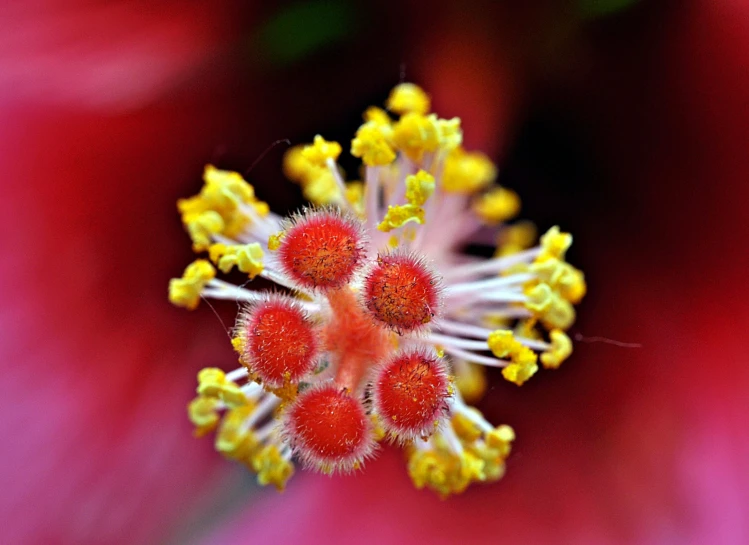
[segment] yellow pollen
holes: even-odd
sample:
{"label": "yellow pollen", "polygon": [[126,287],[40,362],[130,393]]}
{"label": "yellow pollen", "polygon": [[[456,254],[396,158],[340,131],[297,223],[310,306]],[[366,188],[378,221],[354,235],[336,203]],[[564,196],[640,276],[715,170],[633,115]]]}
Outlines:
{"label": "yellow pollen", "polygon": [[407,176],[405,181],[406,185],[406,198],[409,204],[417,206],[423,206],[431,195],[435,192],[435,180],[433,176],[424,170],[419,170],[416,174]]}
{"label": "yellow pollen", "polygon": [[312,164],[304,155],[303,150],[305,146],[301,145],[290,147],[285,153],[283,159],[282,168],[285,176],[290,180],[300,183],[307,179],[312,172],[318,173],[323,168]]}
{"label": "yellow pollen", "polygon": [[393,140],[397,148],[414,161],[420,164],[425,153],[436,151],[440,144],[440,128],[436,115],[432,114],[426,116],[412,112],[404,115],[395,125],[393,129]]}
{"label": "yellow pollen", "polygon": [[197,393],[201,396],[215,398],[220,400],[231,407],[237,407],[249,404],[248,400],[236,383],[227,379],[225,373],[217,368],[204,368],[198,374],[198,384]]}
{"label": "yellow pollen", "polygon": [[496,167],[487,156],[479,152],[468,152],[457,146],[446,158],[442,178],[442,189],[448,192],[468,194],[475,193],[487,187],[496,179],[497,173]]}
{"label": "yellow pollen", "polygon": [[389,232],[394,229],[399,228],[410,222],[414,222],[419,224],[423,224],[425,219],[425,212],[422,207],[409,204],[403,205],[390,205],[382,222],[378,224],[377,229],[383,232]]}
{"label": "yellow pollen", "polygon": [[547,231],[540,239],[540,243],[542,250],[541,254],[537,257],[536,262],[542,262],[551,258],[555,258],[561,261],[564,260],[566,252],[572,244],[573,239],[571,234],[560,231],[559,226],[554,226]]}
{"label": "yellow pollen", "polygon": [[302,151],[302,156],[306,159],[313,165],[320,167],[326,167],[328,159],[336,161],[342,150],[341,146],[337,142],[331,141],[327,141],[320,135],[316,135],[313,140],[313,144],[305,146]]}
{"label": "yellow pollen", "polygon": [[584,296],[587,290],[584,274],[580,270],[569,264],[554,257],[549,257],[543,261],[533,263],[530,267],[530,271],[534,273],[542,282],[546,283],[563,298],[572,304],[576,304],[580,302]]}
{"label": "yellow pollen", "polygon": [[558,368],[564,360],[565,360],[572,354],[572,344],[570,338],[561,330],[555,329],[550,332],[551,345],[550,349],[541,354],[540,360],[545,368]]}
{"label": "yellow pollen", "polygon": [[419,224],[423,224],[425,220],[425,212],[422,207],[434,191],[435,184],[433,175],[421,170],[417,174],[406,176],[406,198],[409,204],[399,205],[390,205],[383,220],[377,227],[379,231],[388,232],[397,228],[403,227],[406,223],[413,222]]}
{"label": "yellow pollen", "polygon": [[[463,413],[456,413],[451,420],[451,425],[460,439],[464,442],[470,443],[476,441],[482,437],[482,431],[475,422]],[[470,408],[467,410],[480,414],[475,408]]]}
{"label": "yellow pollen", "polygon": [[520,198],[514,191],[501,187],[497,187],[480,196],[473,205],[473,209],[482,221],[490,225],[501,223],[509,220],[515,217],[520,211]]}
{"label": "yellow pollen", "polygon": [[243,406],[230,409],[224,416],[216,436],[215,443],[215,448],[226,457],[240,461],[249,461],[250,457],[259,446],[259,442],[252,431],[248,429],[244,426],[244,422],[249,419],[256,407],[248,405]]}
{"label": "yellow pollen", "polygon": [[430,110],[430,100],[428,95],[417,85],[410,83],[403,83],[396,86],[391,92],[387,100],[386,105],[389,110],[398,114],[403,114],[414,113],[424,115]]}
{"label": "yellow pollen", "polygon": [[440,147],[446,152],[450,152],[457,148],[462,144],[463,136],[460,118],[455,117],[449,120],[443,119],[439,119],[438,122],[440,143]]}
{"label": "yellow pollen", "polygon": [[279,250],[281,243],[281,241],[285,235],[285,231],[282,231],[277,233],[270,235],[268,242],[268,246],[269,250],[274,251]]}
{"label": "yellow pollen", "polygon": [[350,153],[355,157],[361,158],[363,163],[368,166],[383,166],[391,163],[396,159],[396,154],[390,143],[392,136],[392,130],[389,125],[382,124],[375,121],[369,121],[361,126],[358,130],[354,139],[352,140]]}
{"label": "yellow pollen", "polygon": [[186,229],[193,243],[193,250],[197,252],[204,251],[211,243],[213,237],[222,233],[225,228],[225,224],[221,215],[217,212],[213,210],[207,210],[196,214],[184,216]]}
{"label": "yellow pollen", "polygon": [[206,260],[199,259],[187,266],[181,278],[174,278],[170,280],[169,287],[169,301],[176,306],[183,307],[189,310],[193,310],[198,306],[201,293],[205,287],[215,276],[216,272],[211,263]]}
{"label": "yellow pollen", "polygon": [[532,247],[537,238],[537,231],[536,227],[532,222],[523,220],[510,225],[503,226],[497,238],[497,249],[495,253],[495,257],[501,257],[513,254]]}
{"label": "yellow pollen", "polygon": [[245,342],[244,338],[240,335],[236,335],[231,339],[231,343],[234,350],[240,355],[244,354],[245,350]]}
{"label": "yellow pollen", "polygon": [[556,292],[547,283],[539,283],[539,284],[526,290],[525,293],[528,299],[524,306],[535,315],[547,329],[555,329],[566,330],[571,326],[575,319],[575,311],[573,306]]}
{"label": "yellow pollen", "polygon": [[218,398],[203,396],[198,396],[190,402],[188,406],[188,416],[190,421],[195,427],[194,433],[195,437],[201,437],[214,430],[219,423],[220,417],[218,412],[221,407],[221,402]]}
{"label": "yellow pollen", "polygon": [[214,236],[220,234],[232,238],[242,232],[251,220],[243,209],[250,206],[258,216],[263,217],[269,213],[268,204],[256,199],[253,186],[246,182],[239,173],[217,169],[211,165],[206,165],[204,173],[204,185],[199,194],[187,199],[181,199],[176,203],[184,225],[193,242],[194,251],[202,251],[208,248]]}
{"label": "yellow pollen", "polygon": [[262,260],[264,253],[259,243],[249,243],[251,244],[236,245],[214,244],[209,249],[209,254],[210,258],[218,267],[222,272],[228,273],[235,265],[239,271],[248,274],[249,278],[253,279],[265,269]]}
{"label": "yellow pollen", "polygon": [[535,374],[538,370],[536,353],[516,340],[511,330],[496,330],[489,335],[487,343],[489,348],[494,355],[499,358],[508,358],[511,363],[502,369],[503,378],[520,386]]}
{"label": "yellow pollen", "polygon": [[381,108],[374,106],[370,106],[365,112],[363,116],[365,122],[374,122],[380,125],[391,126],[392,124],[392,120],[389,116],[386,111]]}
{"label": "yellow pollen", "polygon": [[251,457],[251,467],[257,474],[258,483],[263,486],[273,484],[278,491],[283,491],[286,484],[294,472],[294,468],[293,464],[282,456],[276,445],[266,445]]}

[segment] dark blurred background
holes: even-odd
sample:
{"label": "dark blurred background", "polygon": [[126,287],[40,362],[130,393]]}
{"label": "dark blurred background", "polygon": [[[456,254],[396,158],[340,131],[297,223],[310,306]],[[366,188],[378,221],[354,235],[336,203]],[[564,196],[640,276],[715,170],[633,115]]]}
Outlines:
{"label": "dark blurred background", "polygon": [[[9,543],[53,544],[222,542],[403,543],[414,541],[492,543],[502,536],[508,543],[744,543],[749,540],[745,426],[749,381],[745,346],[747,158],[749,135],[749,3],[736,1],[552,0],[533,2],[356,2],[345,0],[278,2],[87,1],[9,2],[0,7],[0,231],[3,235],[0,353],[3,445],[0,449],[0,519]],[[586,272],[590,289],[572,333],[641,344],[641,349],[579,341],[573,358],[556,372],[543,373],[521,389],[498,378],[482,407],[493,421],[511,423],[520,436],[503,482],[446,502],[412,491],[397,453],[387,452],[362,475],[341,480],[299,474],[282,496],[256,489],[249,474],[216,456],[209,441],[193,441],[184,413],[198,369],[209,364],[230,368],[233,359],[222,325],[207,307],[190,313],[168,306],[165,285],[193,258],[175,210],[175,199],[197,193],[205,163],[245,172],[261,198],[283,213],[303,204],[299,188],[285,180],[279,167],[286,144],[309,141],[317,133],[344,143],[351,138],[367,105],[381,103],[400,80],[419,83],[432,95],[434,112],[462,118],[466,147],[486,151],[500,167],[500,182],[521,194],[524,216],[544,230],[557,223],[576,236],[569,260]],[[234,308],[217,308],[225,323],[232,323]],[[353,177],[357,163],[344,159],[341,163]]]}

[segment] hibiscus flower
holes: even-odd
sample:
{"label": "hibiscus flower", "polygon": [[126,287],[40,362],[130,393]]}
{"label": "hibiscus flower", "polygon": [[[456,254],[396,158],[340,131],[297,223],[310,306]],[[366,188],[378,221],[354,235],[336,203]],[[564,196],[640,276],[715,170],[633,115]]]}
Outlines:
{"label": "hibiscus flower", "polygon": [[[738,328],[747,318],[740,240],[748,230],[743,215],[748,83],[742,67],[749,54],[746,6],[701,2],[675,12],[636,20],[602,51],[576,110],[587,116],[612,185],[573,208],[579,253],[594,288],[582,312],[579,332],[643,344],[638,350],[597,343],[583,344],[559,372],[515,391],[496,386],[486,415],[512,422],[521,437],[504,481],[445,502],[412,488],[398,455],[389,451],[354,480],[302,474],[282,496],[270,495],[221,526],[215,542],[307,541],[312,542],[531,542],[692,542],[741,543],[747,541],[745,420],[748,379]],[[3,55],[2,165],[7,188],[0,203],[0,224],[5,235],[3,330],[3,493],[0,502],[5,539],[12,543],[139,543],[162,537],[197,495],[224,486],[213,451],[191,439],[183,414],[198,367],[231,357],[221,328],[211,330],[209,310],[186,316],[164,304],[163,284],[187,259],[183,235],[169,212],[219,144],[247,141],[248,128],[231,123],[239,110],[248,119],[249,94],[232,98],[200,88],[189,76],[214,42],[195,38],[226,29],[215,4],[187,17],[183,3],[165,7],[152,18],[175,30],[146,49],[178,53],[157,71],[170,79],[128,78],[125,85],[92,86],[82,95],[60,62],[47,61],[36,75],[56,74],[54,86],[25,85],[30,64]],[[487,122],[466,141],[489,152],[506,148],[523,93],[506,82],[525,81],[491,54],[468,63],[452,57],[451,67],[476,77],[469,90],[476,99],[457,104],[456,79],[422,47],[413,79],[423,81],[444,113]],[[120,12],[102,10],[98,19],[66,27],[66,36],[86,35],[89,28],[124,28],[118,52],[127,51],[128,31],[151,19],[137,2]],[[255,150],[286,134],[270,134],[276,126],[253,107]],[[319,121],[332,112],[354,109],[351,102],[310,112]],[[621,84],[599,93],[593,84],[606,75]],[[372,82],[352,82],[348,98]],[[97,45],[109,43],[113,36],[102,30]],[[493,49],[493,34],[483,27],[481,34]],[[141,55],[129,59],[129,67],[143,65]],[[90,105],[114,105],[119,114]],[[59,41],[51,41],[44,51],[56,52]],[[469,40],[441,40],[459,47]],[[170,86],[182,80],[193,90]]]}

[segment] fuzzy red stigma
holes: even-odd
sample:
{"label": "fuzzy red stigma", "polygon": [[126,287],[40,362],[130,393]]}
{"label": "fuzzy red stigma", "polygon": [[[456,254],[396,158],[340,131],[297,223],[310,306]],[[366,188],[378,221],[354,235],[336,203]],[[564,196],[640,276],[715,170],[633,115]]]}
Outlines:
{"label": "fuzzy red stigma", "polygon": [[279,248],[280,263],[285,273],[301,286],[310,289],[328,290],[339,288],[348,283],[362,263],[365,253],[361,226],[357,220],[346,217],[335,211],[322,210],[308,213],[296,219],[291,227],[286,231]]}
{"label": "fuzzy red stigma", "polygon": [[447,400],[449,396],[449,382],[445,365],[441,359],[431,355],[422,349],[399,354],[383,364],[377,370],[372,385],[372,394],[374,406],[384,428],[393,435],[401,439],[410,439],[421,436],[425,437],[431,435],[448,411]]}
{"label": "fuzzy red stigma", "polygon": [[284,297],[275,296],[255,304],[240,318],[239,330],[244,340],[244,360],[251,372],[257,375],[260,380],[274,387],[278,387],[287,382],[296,382],[314,369],[318,353],[317,331],[297,303]]}
{"label": "fuzzy red stigma", "polygon": [[289,437],[296,453],[306,464],[328,472],[333,470],[348,471],[356,468],[373,451],[374,443],[370,421],[361,402],[349,394],[347,390],[332,383],[322,386],[314,387],[302,393],[288,411],[285,430]]}
{"label": "fuzzy red stigma", "polygon": [[364,303],[375,319],[400,333],[417,330],[431,321],[439,305],[439,282],[435,274],[417,257],[397,253],[378,256],[377,263],[368,273],[364,283],[363,296]]}

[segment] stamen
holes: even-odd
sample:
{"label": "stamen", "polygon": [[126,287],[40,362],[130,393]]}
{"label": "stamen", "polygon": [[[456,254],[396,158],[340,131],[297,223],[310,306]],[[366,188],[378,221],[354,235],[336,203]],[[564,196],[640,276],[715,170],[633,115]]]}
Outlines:
{"label": "stamen", "polygon": [[[380,108],[369,107],[349,149],[366,166],[365,181],[346,181],[337,161],[343,147],[317,135],[311,145],[291,147],[284,155],[283,170],[315,207],[282,222],[239,173],[206,166],[201,193],[177,203],[181,218],[196,253],[207,252],[210,260],[198,259],[169,284],[169,298],[175,305],[194,310],[202,297],[249,303],[240,315],[230,341],[243,367],[226,373],[217,368],[204,368],[198,375],[197,396],[187,407],[197,437],[215,430],[215,450],[255,471],[258,483],[282,489],[294,471],[293,457],[324,473],[357,470],[383,440],[402,444],[408,459],[408,472],[417,488],[427,487],[444,497],[464,491],[469,484],[501,479],[515,433],[508,425],[493,427],[479,411],[465,403],[478,401],[488,389],[486,367],[498,367],[506,380],[521,385],[542,367],[554,369],[570,356],[573,344],[565,332],[575,320],[575,308],[587,291],[583,272],[564,261],[573,237],[553,226],[533,248],[537,231],[531,222],[503,224],[521,209],[517,192],[496,185],[497,166],[484,154],[463,149],[461,122],[431,114],[429,96],[414,84],[401,84],[394,89],[387,103],[395,118]],[[216,279],[217,270],[226,274],[234,270],[275,283],[289,295],[269,294]],[[466,243],[489,244],[497,244],[493,259],[485,260],[460,253]],[[498,235],[488,235],[488,225],[498,225]]]}
{"label": "stamen", "polygon": [[451,281],[468,276],[472,276],[496,274],[514,265],[532,261],[541,251],[541,247],[536,247],[504,257],[490,259],[483,261],[477,261],[468,264],[455,266],[445,273],[445,278]]}

